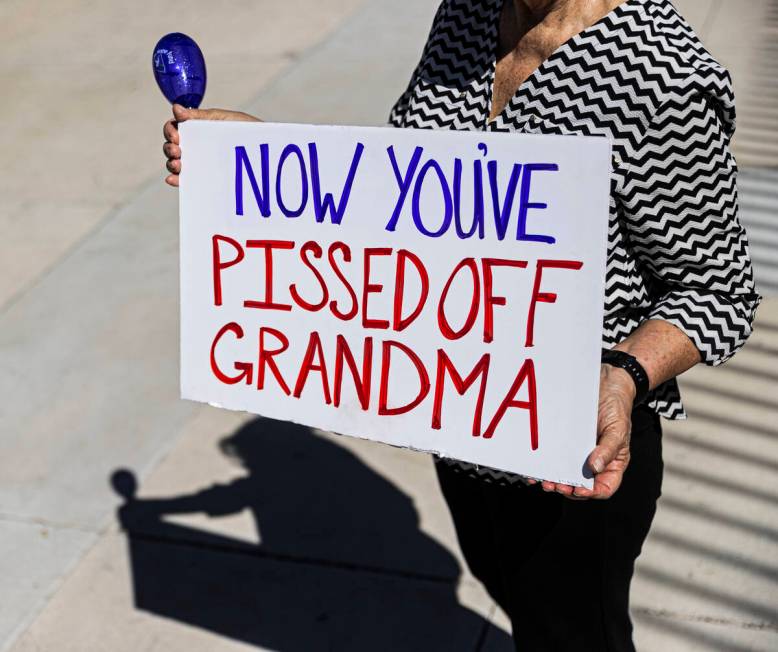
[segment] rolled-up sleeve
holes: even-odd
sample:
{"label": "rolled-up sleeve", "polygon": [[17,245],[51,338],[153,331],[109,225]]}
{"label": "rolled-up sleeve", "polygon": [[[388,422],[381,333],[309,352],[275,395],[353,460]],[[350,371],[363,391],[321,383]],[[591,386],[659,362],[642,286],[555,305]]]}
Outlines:
{"label": "rolled-up sleeve", "polygon": [[657,112],[627,167],[621,195],[627,237],[647,281],[652,300],[649,318],[663,320],[676,326],[691,339],[706,364],[717,365],[731,357],[744,343],[751,332],[755,312],[760,300],[755,288],[746,234],[738,219],[737,167],[729,147],[730,134],[725,131],[714,103],[706,97],[697,96],[683,102],[668,102]]}

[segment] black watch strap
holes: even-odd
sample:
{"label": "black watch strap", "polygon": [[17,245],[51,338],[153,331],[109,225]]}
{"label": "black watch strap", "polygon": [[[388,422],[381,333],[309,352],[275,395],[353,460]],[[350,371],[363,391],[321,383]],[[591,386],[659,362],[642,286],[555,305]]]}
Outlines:
{"label": "black watch strap", "polygon": [[635,357],[625,352],[616,350],[603,349],[601,359],[602,363],[611,365],[618,368],[624,369],[632,378],[636,387],[636,394],[634,402],[636,406],[642,404],[648,396],[649,390],[649,381],[648,376],[645,370]]}

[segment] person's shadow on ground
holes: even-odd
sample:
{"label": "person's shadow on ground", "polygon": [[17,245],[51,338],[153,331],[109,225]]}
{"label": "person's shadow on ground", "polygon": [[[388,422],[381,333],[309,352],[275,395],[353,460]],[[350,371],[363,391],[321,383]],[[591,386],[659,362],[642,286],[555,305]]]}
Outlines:
{"label": "person's shadow on ground", "polygon": [[[193,494],[163,499],[136,499],[134,475],[126,470],[112,475],[113,486],[127,501],[117,511],[129,543],[135,603],[137,608],[242,641],[283,652],[346,651],[476,651],[490,627],[489,642],[509,650],[509,637],[457,602],[455,591],[461,568],[449,551],[419,530],[418,517],[411,499],[345,449],[303,427],[267,419],[256,419],[219,444],[224,453],[240,460],[249,474],[227,485],[215,485]],[[215,516],[239,512],[251,508],[262,540],[258,545],[163,521],[166,514],[201,512]]]}

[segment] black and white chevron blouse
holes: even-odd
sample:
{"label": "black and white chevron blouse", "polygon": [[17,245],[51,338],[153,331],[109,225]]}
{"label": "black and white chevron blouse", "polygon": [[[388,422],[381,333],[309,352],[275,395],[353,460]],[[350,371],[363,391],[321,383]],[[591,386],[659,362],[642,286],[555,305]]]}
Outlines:
{"label": "black and white chevron blouse", "polygon": [[[491,123],[488,119],[502,0],[444,0],[436,15],[422,58],[407,88],[394,107],[388,121],[397,127],[599,136],[611,138],[614,153],[612,175],[605,315],[603,343],[612,347],[648,319],[664,319],[681,329],[697,346],[705,363],[715,365],[727,360],[747,339],[760,298],[755,290],[746,236],[738,220],[735,161],[728,147],[735,125],[734,99],[729,74],[705,49],[691,28],[668,0],[629,0],[558,48],[521,86],[501,114]],[[667,418],[685,418],[676,381],[670,381],[653,392],[648,405]]]}

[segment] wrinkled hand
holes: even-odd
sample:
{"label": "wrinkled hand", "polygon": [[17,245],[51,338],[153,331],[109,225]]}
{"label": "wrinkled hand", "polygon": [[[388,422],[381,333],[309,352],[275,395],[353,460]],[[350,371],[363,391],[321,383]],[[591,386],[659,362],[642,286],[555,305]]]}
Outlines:
{"label": "wrinkled hand", "polygon": [[634,382],[626,371],[609,365],[601,365],[598,419],[598,441],[587,462],[595,476],[593,489],[589,489],[545,481],[541,484],[545,491],[554,491],[572,499],[607,499],[614,495],[619,487],[630,459],[630,451],[631,415],[636,391]]}
{"label": "wrinkled hand", "polygon": [[163,132],[166,141],[163,146],[163,151],[166,158],[166,166],[169,174],[165,179],[166,183],[175,187],[179,187],[179,176],[181,169],[181,150],[179,140],[178,124],[187,120],[204,120],[262,122],[259,118],[246,113],[221,109],[188,109],[178,104],[173,104],[173,119],[164,123]]}

